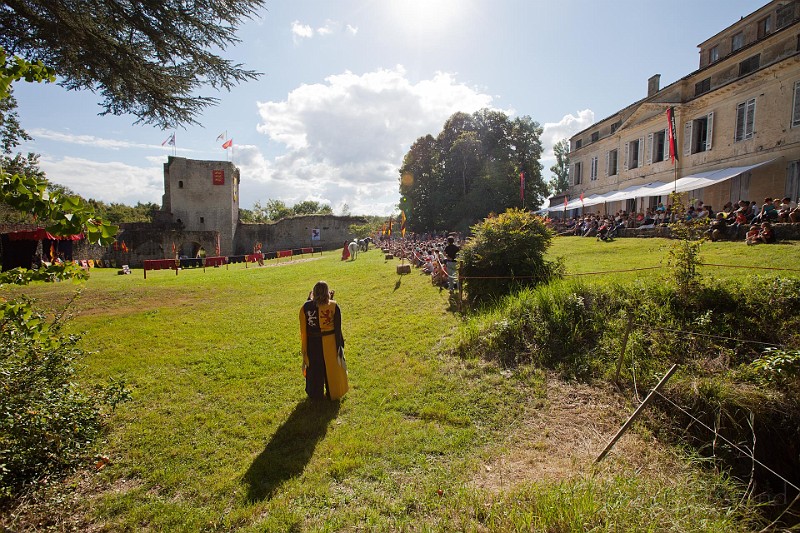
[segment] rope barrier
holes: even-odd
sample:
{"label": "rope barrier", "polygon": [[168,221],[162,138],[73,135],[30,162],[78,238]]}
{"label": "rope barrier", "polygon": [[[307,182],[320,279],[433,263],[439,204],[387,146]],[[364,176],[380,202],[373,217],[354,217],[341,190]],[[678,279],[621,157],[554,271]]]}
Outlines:
{"label": "rope barrier", "polygon": [[757,459],[756,459],[754,455],[748,451],[746,451],[723,436],[686,410],[659,392],[657,391],[653,391],[659,396],[672,405],[698,424],[705,428],[725,442],[741,454],[758,464],[796,490],[800,492],[800,487],[799,487]]}
{"label": "rope barrier", "polygon": [[734,265],[728,265],[709,263],[699,263],[700,265],[705,266],[712,266],[728,268],[756,269],[766,270],[788,271],[793,272],[800,272],[800,269],[783,268],[775,267],[754,266]]}
{"label": "rope barrier", "polygon": [[665,328],[653,326],[636,322],[636,325],[640,326],[646,329],[676,333],[684,335],[692,335],[711,338],[747,343],[758,344],[776,347],[782,347],[785,345],[744,339],[734,338],[723,336],[680,330],[669,328]]}
{"label": "rope barrier", "polygon": [[[596,271],[581,273],[568,273],[564,274],[565,277],[609,274],[652,270],[664,268],[667,265],[659,265],[655,266],[603,271]],[[783,268],[775,267],[735,265],[729,265],[710,263],[697,263],[701,266],[711,266],[729,268],[739,268],[751,270],[770,270],[779,271],[800,272],[800,269]],[[538,276],[463,276],[460,278],[465,280],[470,279],[531,279],[538,278]]]}

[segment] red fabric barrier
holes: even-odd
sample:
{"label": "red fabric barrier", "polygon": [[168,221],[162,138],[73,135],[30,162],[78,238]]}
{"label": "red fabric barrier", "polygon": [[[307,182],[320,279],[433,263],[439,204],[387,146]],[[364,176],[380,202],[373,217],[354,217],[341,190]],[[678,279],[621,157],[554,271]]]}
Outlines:
{"label": "red fabric barrier", "polygon": [[301,249],[303,254],[304,254],[308,253],[313,254],[314,249],[310,247],[308,248],[303,248]]}
{"label": "red fabric barrier", "polygon": [[176,261],[173,259],[160,259],[156,260],[144,260],[144,269],[145,271],[149,270],[176,269]]}
{"label": "red fabric barrier", "polygon": [[277,257],[280,258],[287,257],[291,257],[292,255],[292,251],[290,250],[284,250],[282,251],[277,251]]}
{"label": "red fabric barrier", "polygon": [[246,256],[246,261],[249,262],[258,262],[263,260],[263,254],[261,253],[254,253]]}
{"label": "red fabric barrier", "polygon": [[205,260],[205,267],[211,267],[225,265],[227,261],[227,257],[223,256],[217,256],[213,257],[207,257]]}

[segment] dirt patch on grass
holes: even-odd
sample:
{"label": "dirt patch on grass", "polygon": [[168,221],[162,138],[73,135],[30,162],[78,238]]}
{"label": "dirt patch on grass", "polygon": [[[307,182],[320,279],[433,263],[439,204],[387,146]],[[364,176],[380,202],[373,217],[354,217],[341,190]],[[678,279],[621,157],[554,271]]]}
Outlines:
{"label": "dirt patch on grass", "polygon": [[[559,482],[585,476],[593,471],[595,459],[629,416],[633,409],[612,385],[593,386],[577,383],[567,383],[552,375],[547,378],[545,401],[533,403],[528,407],[497,452],[484,463],[474,479],[474,484],[479,488],[492,491],[506,490],[520,484],[540,481]],[[679,462],[656,442],[647,439],[635,431],[629,431],[618,442],[600,466],[600,471],[609,471],[621,462],[640,471],[658,471],[664,468],[677,468]]]}

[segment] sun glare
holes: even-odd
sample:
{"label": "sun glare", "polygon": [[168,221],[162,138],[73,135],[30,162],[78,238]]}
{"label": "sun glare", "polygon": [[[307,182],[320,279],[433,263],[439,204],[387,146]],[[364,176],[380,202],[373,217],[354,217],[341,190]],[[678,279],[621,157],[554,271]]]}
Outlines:
{"label": "sun glare", "polygon": [[391,4],[395,18],[398,24],[408,30],[425,31],[441,30],[452,26],[455,20],[459,18],[465,6],[464,0],[391,0]]}

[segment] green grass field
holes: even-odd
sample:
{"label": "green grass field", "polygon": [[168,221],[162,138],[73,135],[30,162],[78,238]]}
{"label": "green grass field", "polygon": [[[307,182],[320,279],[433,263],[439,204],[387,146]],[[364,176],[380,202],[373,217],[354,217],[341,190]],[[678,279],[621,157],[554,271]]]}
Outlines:
{"label": "green grass field", "polygon": [[[649,437],[645,430],[621,441],[620,451],[595,468],[590,461],[629,413],[629,406],[600,387],[600,398],[611,403],[594,419],[564,407],[571,392],[538,368],[519,368],[512,372],[479,360],[459,360],[447,350],[462,321],[447,293],[436,288],[418,270],[401,277],[395,273],[396,260],[385,261],[379,250],[372,250],[352,262],[341,262],[336,251],[304,261],[244,269],[244,265],[179,272],[159,271],[120,277],[113,270],[95,269],[86,284],[43,284],[6,291],[6,296],[22,291],[49,309],[60,309],[81,286],[69,328],[84,333],[82,346],[92,353],[82,362],[81,379],[89,384],[122,378],[132,390],[132,400],[119,406],[110,418],[107,438],[96,449],[112,461],[103,471],[82,473],[60,490],[58,504],[39,504],[53,524],[119,531],[337,531],[342,530],[747,531],[751,526],[730,482],[702,470]],[[340,403],[319,405],[305,402],[299,350],[298,311],[315,281],[328,281],[342,309],[351,390]],[[657,269],[580,277],[586,283],[664,282],[669,242],[658,239],[620,239],[609,244],[581,238],[557,238],[549,255],[565,257],[568,275],[661,266]],[[782,275],[800,276],[800,257],[796,243],[749,247],[741,243],[704,244],[704,262],[795,269]],[[702,275],[720,279],[778,272],[704,266]],[[25,524],[37,511],[28,509],[4,520],[9,527]]]}

